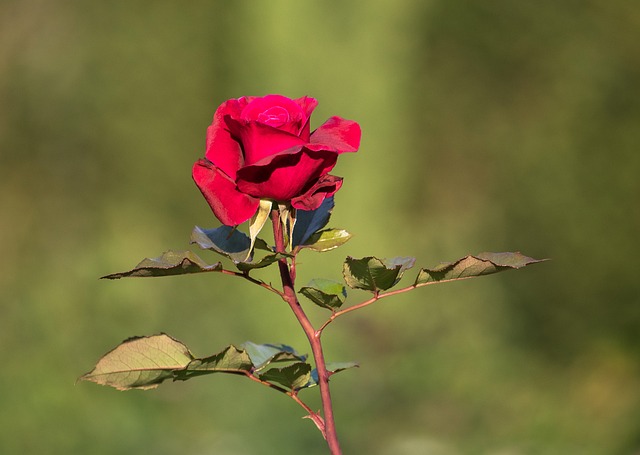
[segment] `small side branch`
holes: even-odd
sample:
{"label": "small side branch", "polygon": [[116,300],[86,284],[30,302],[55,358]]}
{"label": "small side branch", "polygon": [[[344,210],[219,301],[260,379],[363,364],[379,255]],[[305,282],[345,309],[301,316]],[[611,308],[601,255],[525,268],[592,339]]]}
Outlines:
{"label": "small side branch", "polygon": [[337,318],[353,311],[355,311],[368,306],[374,303],[383,298],[407,292],[417,288],[419,286],[413,285],[397,290],[387,292],[382,294],[376,294],[371,298],[363,302],[333,313],[331,317],[316,331],[316,336],[318,337],[322,334],[323,330]]}
{"label": "small side branch", "polygon": [[292,399],[307,412],[308,415],[304,418],[309,418],[321,432],[326,441],[325,422],[321,415],[313,410],[299,398],[297,391],[290,391],[272,383],[260,379],[247,371],[244,375],[253,381],[268,387],[273,390],[277,391],[286,395]]}
{"label": "small side branch", "polygon": [[269,291],[274,293],[281,297],[283,296],[283,293],[269,284],[261,280],[252,277],[247,273],[233,271],[224,269],[219,272],[220,273],[241,278],[242,278],[252,283],[264,288]]}

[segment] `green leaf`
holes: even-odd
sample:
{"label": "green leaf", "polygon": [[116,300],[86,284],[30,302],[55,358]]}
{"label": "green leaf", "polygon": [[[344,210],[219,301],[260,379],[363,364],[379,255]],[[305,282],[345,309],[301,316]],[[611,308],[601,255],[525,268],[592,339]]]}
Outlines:
{"label": "green leaf", "polygon": [[252,370],[253,364],[246,350],[230,345],[219,353],[209,357],[201,359],[195,359],[190,362],[183,371],[175,371],[175,380],[186,380],[192,377],[208,374],[219,373],[244,374]]}
{"label": "green leaf", "polygon": [[259,238],[254,239],[255,243],[252,248],[251,239],[245,234],[229,226],[223,226],[213,229],[203,229],[197,226],[192,230],[191,243],[197,244],[200,248],[214,251],[232,260],[238,269],[244,272],[257,268],[262,268],[272,264],[282,257],[280,254],[269,254],[265,256],[256,262],[251,262],[253,258],[253,247],[271,252],[272,250],[265,241]]}
{"label": "green leaf", "polygon": [[315,304],[333,311],[339,308],[344,302],[347,295],[345,286],[341,283],[324,279],[314,279],[306,286],[301,288],[299,292],[309,299]]}
{"label": "green leaf", "polygon": [[253,269],[262,268],[266,267],[276,262],[282,258],[289,257],[289,255],[284,253],[277,253],[273,254],[266,255],[257,262],[242,262],[236,263],[236,267],[243,272],[247,272]]}
{"label": "green leaf", "polygon": [[[204,358],[194,358],[185,345],[165,334],[146,337],[137,337],[126,340],[114,349],[103,356],[92,371],[83,375],[79,379],[113,387],[122,390],[154,388],[167,379],[180,380],[184,381],[193,377],[217,373],[252,375],[265,381],[274,382],[294,390],[304,387],[311,379],[311,367],[306,362],[307,356],[298,354],[292,347],[281,344],[256,344],[248,341],[240,347],[230,345],[215,355]],[[295,362],[287,366],[263,371],[277,362]]]}
{"label": "green leaf", "polygon": [[94,369],[79,379],[94,382],[101,385],[107,385],[120,390],[139,389],[149,389],[157,387],[160,383],[167,379],[173,378],[174,372],[184,368],[192,361],[193,357],[185,345],[165,334],[146,337],[137,337],[126,340],[114,349],[103,356],[97,363]]}
{"label": "green leaf", "polygon": [[218,272],[223,270],[221,263],[210,265],[206,263],[194,253],[190,251],[168,251],[156,258],[146,258],[133,269],[125,272],[116,273],[100,277],[103,279],[119,279],[125,277],[144,277],[165,276],[187,274],[206,272]]}
{"label": "green leaf", "polygon": [[376,293],[382,290],[386,290],[392,287],[399,282],[404,272],[414,265],[415,258],[409,257],[399,257],[383,260],[373,257],[367,257],[360,259],[355,259],[351,257],[347,257],[343,266],[343,275],[346,282],[351,288],[367,290]]}
{"label": "green leaf", "polygon": [[416,287],[439,282],[445,282],[471,278],[495,273],[512,269],[518,269],[528,265],[545,261],[546,259],[540,260],[525,256],[518,252],[513,253],[509,252],[503,253],[483,253],[473,256],[467,256],[454,262],[444,263],[430,269],[423,268],[419,272],[415,282]]}
{"label": "green leaf", "polygon": [[230,226],[223,226],[213,229],[205,229],[195,226],[191,235],[191,243],[197,244],[200,248],[214,251],[228,258],[237,263],[245,261],[251,251],[251,240],[247,235]]}
{"label": "green leaf", "polygon": [[256,370],[262,370],[270,364],[275,362],[292,361],[305,361],[308,356],[298,354],[292,347],[282,344],[258,344],[248,341],[241,346],[248,354]]}
{"label": "green leaf", "polygon": [[293,247],[306,243],[307,239],[313,234],[324,227],[328,222],[335,204],[334,203],[334,197],[332,196],[324,199],[324,200],[318,209],[312,211],[296,210],[296,221],[294,226],[292,243]]}
{"label": "green leaf", "polygon": [[278,383],[292,390],[298,390],[307,386],[307,385],[311,379],[311,366],[307,363],[298,362],[281,368],[272,368],[259,375],[260,379],[265,381]]}
{"label": "green leaf", "polygon": [[[355,362],[332,362],[326,364],[327,369],[330,375],[330,376],[337,373],[351,368],[356,368],[360,366]],[[318,384],[318,373],[316,368],[311,371],[311,377],[309,381],[305,386],[306,388],[317,386]]]}
{"label": "green leaf", "polygon": [[317,232],[311,235],[304,244],[299,246],[299,248],[308,248],[315,251],[320,252],[328,251],[336,248],[347,242],[352,236],[350,233],[345,230],[339,229],[325,229]]}

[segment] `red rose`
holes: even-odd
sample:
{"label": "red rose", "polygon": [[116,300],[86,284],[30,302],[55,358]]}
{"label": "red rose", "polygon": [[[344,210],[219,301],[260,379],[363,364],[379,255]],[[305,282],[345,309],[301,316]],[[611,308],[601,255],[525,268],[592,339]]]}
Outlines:
{"label": "red rose", "polygon": [[359,125],[355,122],[336,117],[332,117],[310,134],[310,116],[317,103],[314,98],[305,97],[293,100],[279,95],[269,95],[264,97],[245,97],[226,101],[215,112],[212,124],[208,127],[205,159],[198,160],[193,166],[193,179],[212,209],[215,215],[223,224],[231,226],[240,224],[252,217],[257,210],[261,199],[267,199],[291,204],[296,209],[313,210],[319,207],[323,200],[337,191],[342,183],[342,178],[327,174],[335,165],[339,154],[346,152],[356,152],[359,146],[361,133]]}

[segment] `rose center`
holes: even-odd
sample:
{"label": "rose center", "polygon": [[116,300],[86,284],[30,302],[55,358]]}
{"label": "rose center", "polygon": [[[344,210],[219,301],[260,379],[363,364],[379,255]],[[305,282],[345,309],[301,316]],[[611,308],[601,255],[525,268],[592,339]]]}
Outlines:
{"label": "rose center", "polygon": [[280,106],[273,106],[258,115],[258,122],[277,128],[289,122],[290,118],[289,113],[286,109]]}

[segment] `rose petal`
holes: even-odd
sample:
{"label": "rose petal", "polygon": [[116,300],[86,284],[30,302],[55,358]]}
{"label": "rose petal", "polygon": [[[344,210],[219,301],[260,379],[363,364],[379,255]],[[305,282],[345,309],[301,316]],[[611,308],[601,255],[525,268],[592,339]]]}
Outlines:
{"label": "rose petal", "polygon": [[264,159],[297,146],[300,147],[306,144],[304,140],[290,133],[256,122],[252,122],[245,124],[237,121],[228,116],[225,119],[232,135],[238,138],[243,145],[244,155],[244,166],[252,165]]}
{"label": "rose petal", "polygon": [[331,150],[338,153],[351,152],[356,152],[359,148],[361,136],[361,130],[359,124],[353,121],[333,116],[311,134],[311,144],[307,147],[312,150]]}
{"label": "rose petal", "polygon": [[212,123],[207,130],[207,141],[205,157],[232,179],[235,179],[237,170],[243,165],[243,159],[241,147],[231,135],[223,118],[228,115],[232,118],[238,118],[242,109],[250,99],[246,98],[229,100],[219,106],[214,115]]}
{"label": "rose petal", "polygon": [[310,117],[313,111],[318,103],[316,99],[307,96],[293,100],[301,107],[304,112],[306,116],[306,121],[305,121],[297,135],[306,142],[310,142]]}
{"label": "rose petal", "polygon": [[318,101],[314,98],[305,96],[300,98],[293,100],[302,110],[307,118],[310,117],[313,111],[317,107]]}
{"label": "rose petal", "polygon": [[279,95],[269,95],[253,99],[242,111],[240,118],[243,123],[257,122],[274,127],[281,130],[286,131],[297,136],[308,117],[302,107],[292,99]]}
{"label": "rose petal", "polygon": [[269,158],[255,165],[245,167],[239,170],[237,176],[237,185],[239,190],[259,198],[268,198],[280,201],[287,201],[301,195],[310,184],[323,175],[327,173],[335,166],[338,155],[333,152],[314,152],[303,148],[302,150],[280,154]]}
{"label": "rose petal", "polygon": [[194,181],[204,196],[216,217],[224,224],[230,226],[238,225],[251,218],[258,208],[259,204],[259,199],[254,198],[237,190],[235,182],[214,165],[206,160],[200,159],[194,164],[192,174]]}
{"label": "rose petal", "polygon": [[306,191],[304,195],[292,199],[291,202],[292,206],[297,209],[308,211],[318,209],[326,197],[330,197],[338,191],[342,185],[343,178],[327,174],[322,177],[310,188]]}

